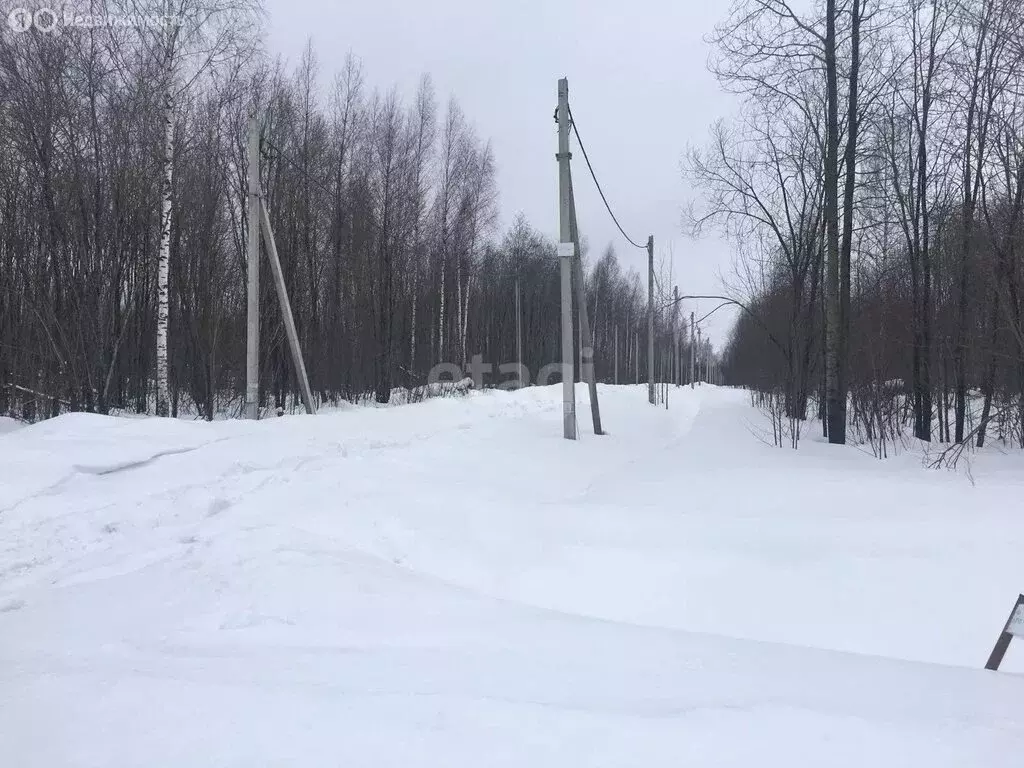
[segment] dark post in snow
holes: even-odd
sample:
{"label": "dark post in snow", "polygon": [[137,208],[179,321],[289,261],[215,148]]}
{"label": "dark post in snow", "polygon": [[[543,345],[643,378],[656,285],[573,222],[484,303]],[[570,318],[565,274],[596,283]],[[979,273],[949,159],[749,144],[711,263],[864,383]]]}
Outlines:
{"label": "dark post in snow", "polygon": [[1018,636],[1024,637],[1024,594],[1020,594],[985,666],[987,670],[997,671],[1000,665],[1013,637]]}

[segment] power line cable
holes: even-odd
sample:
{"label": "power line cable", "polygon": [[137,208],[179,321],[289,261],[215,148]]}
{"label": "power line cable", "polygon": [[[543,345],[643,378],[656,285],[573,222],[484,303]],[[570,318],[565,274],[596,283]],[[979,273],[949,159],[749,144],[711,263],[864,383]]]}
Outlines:
{"label": "power line cable", "polygon": [[736,303],[730,300],[724,302],[716,307],[698,320],[696,322],[697,326],[720,309],[726,306],[729,306]]}
{"label": "power line cable", "polygon": [[628,236],[617,219],[611,208],[594,171],[583,143],[571,111],[571,107],[568,107],[568,114],[571,126],[579,144],[590,173],[608,213],[625,240],[635,247],[642,250],[646,250],[646,245],[641,245]]}

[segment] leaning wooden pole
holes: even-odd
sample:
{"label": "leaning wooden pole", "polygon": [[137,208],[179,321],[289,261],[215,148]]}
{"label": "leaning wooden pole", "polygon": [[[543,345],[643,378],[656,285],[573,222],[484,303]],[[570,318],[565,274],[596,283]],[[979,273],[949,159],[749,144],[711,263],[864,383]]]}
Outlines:
{"label": "leaning wooden pole", "polygon": [[578,227],[571,177],[571,171],[569,169],[570,231],[574,246],[573,277],[579,311],[581,373],[588,386],[591,408],[593,427],[595,435],[603,435],[594,366],[594,351],[588,313]]}
{"label": "leaning wooden pole", "polygon": [[302,400],[308,414],[315,414],[316,410],[314,406],[306,370],[300,346],[281,265],[265,202],[261,196],[259,203],[261,227],[279,300],[289,346],[295,371],[299,382]]}

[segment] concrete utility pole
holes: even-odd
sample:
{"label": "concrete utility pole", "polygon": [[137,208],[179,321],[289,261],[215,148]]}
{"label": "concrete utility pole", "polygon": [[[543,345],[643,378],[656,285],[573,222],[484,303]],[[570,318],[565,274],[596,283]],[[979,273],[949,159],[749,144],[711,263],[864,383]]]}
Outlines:
{"label": "concrete utility pole", "polygon": [[255,420],[259,414],[258,386],[259,360],[259,280],[261,235],[266,248],[279,301],[283,321],[302,400],[308,414],[316,413],[283,274],[266,205],[259,185],[259,123],[255,116],[250,116],[248,123],[247,152],[248,167],[247,172],[247,326],[246,349],[246,386],[244,406],[244,416]]}
{"label": "concrete utility pole", "polygon": [[247,233],[247,314],[245,418],[257,419],[259,415],[259,397],[258,384],[259,362],[259,268],[260,234],[259,211],[259,123],[254,115],[249,117],[247,151],[248,164]]}
{"label": "concrete utility pole", "polygon": [[260,219],[264,238],[279,300],[287,337],[303,403],[308,414],[316,414],[309,383],[300,346],[281,265],[279,258],[266,204],[261,196],[259,200]]}
{"label": "concrete utility pole", "polygon": [[690,371],[689,376],[691,389],[694,389],[695,373],[695,331],[694,312],[691,311],[690,320]]}
{"label": "concrete utility pole", "polygon": [[649,235],[647,244],[649,273],[648,286],[649,290],[648,313],[648,395],[650,404],[655,404],[654,362],[654,242],[653,235]]}
{"label": "concrete utility pole", "polygon": [[556,157],[559,167],[559,190],[560,240],[558,250],[561,266],[562,377],[563,385],[563,434],[565,439],[576,439],[576,424],[573,365],[572,275],[573,261],[575,250],[571,235],[571,210],[572,202],[570,169],[568,99],[568,86],[566,77],[558,80],[558,105],[556,114],[558,125],[558,153]]}

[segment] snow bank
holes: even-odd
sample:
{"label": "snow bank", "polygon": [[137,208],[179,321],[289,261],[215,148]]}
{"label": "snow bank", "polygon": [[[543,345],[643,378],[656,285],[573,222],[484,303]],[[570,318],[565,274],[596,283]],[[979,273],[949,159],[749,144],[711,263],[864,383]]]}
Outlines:
{"label": "snow bank", "polygon": [[645,387],[601,387],[606,437],[591,435],[585,388],[579,388],[580,441],[562,440],[560,386],[439,398],[409,408],[351,409],[307,416],[212,423],[70,415],[0,437],[0,753],[6,766],[223,766],[227,765],[466,766],[1019,766],[1024,745],[1024,652],[1012,646],[1003,675],[979,670],[1024,579],[1024,521],[1017,510],[1024,467],[1020,455],[983,454],[973,465],[974,486],[960,473],[927,471],[911,455],[880,463],[861,451],[806,442],[800,452],[770,448],[753,437],[761,419],[738,392],[707,387],[670,390],[670,410],[647,406]]}

